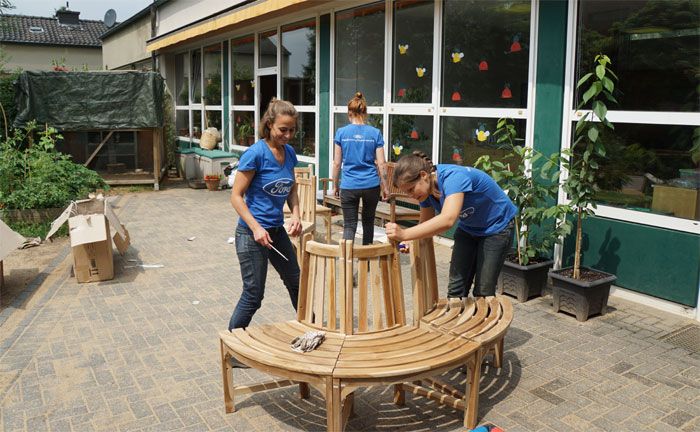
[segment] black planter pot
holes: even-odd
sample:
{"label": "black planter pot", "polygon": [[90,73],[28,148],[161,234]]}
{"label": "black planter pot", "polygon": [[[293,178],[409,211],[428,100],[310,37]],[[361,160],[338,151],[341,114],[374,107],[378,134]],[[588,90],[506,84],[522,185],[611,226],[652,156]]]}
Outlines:
{"label": "black planter pot", "polygon": [[526,302],[530,297],[540,296],[545,285],[546,285],[549,269],[553,263],[553,259],[541,262],[524,266],[508,261],[505,261],[498,280],[498,294],[507,294],[516,297],[519,302]]}
{"label": "black planter pot", "polygon": [[586,268],[587,270],[602,274],[607,276],[594,281],[581,281],[558,274],[568,268],[549,272],[549,276],[551,276],[553,285],[552,290],[554,312],[564,311],[575,315],[578,321],[584,322],[592,315],[599,314],[604,315],[606,311],[611,284],[616,280],[616,276],[611,274],[600,271],[594,269]]}

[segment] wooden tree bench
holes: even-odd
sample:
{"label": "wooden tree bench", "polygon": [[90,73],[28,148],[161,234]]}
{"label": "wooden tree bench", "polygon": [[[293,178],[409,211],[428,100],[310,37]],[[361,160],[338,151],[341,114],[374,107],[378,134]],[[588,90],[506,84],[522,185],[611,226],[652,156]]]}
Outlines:
{"label": "wooden tree bench", "polygon": [[[474,370],[481,362],[482,342],[476,339],[502,324],[498,318],[490,321],[496,323],[478,335],[456,334],[419,319],[408,325],[405,318],[403,291],[396,247],[392,245],[355,246],[349,241],[342,241],[340,245],[329,245],[311,241],[307,234],[304,244],[297,320],[220,332],[221,359],[226,413],[235,411],[234,396],[242,394],[299,384],[301,397],[309,397],[309,386],[317,389],[326,399],[328,431],[342,431],[352,410],[355,390],[360,387],[395,384],[394,402],[403,405],[405,388],[421,394],[417,382],[433,382],[435,376],[464,365]],[[474,427],[476,418],[466,394],[474,395],[474,382],[478,396],[478,378],[472,373],[464,392],[455,391],[440,398],[440,402],[464,411],[464,426]],[[228,361],[230,357],[280,379],[253,385],[234,385],[233,369]],[[327,338],[316,350],[306,353],[297,353],[290,349],[290,341],[306,332],[324,330]],[[423,318],[425,311],[435,309],[423,303],[413,317]],[[353,266],[358,268],[357,287],[353,286]],[[414,293],[414,298],[427,299],[426,293]],[[413,288],[430,285],[415,282]]]}

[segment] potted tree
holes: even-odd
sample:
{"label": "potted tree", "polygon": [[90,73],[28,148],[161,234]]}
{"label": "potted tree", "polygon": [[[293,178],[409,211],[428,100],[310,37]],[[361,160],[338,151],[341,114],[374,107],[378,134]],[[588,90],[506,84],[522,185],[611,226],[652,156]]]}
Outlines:
{"label": "potted tree", "polygon": [[498,281],[498,292],[513,295],[522,303],[532,297],[541,295],[543,288],[546,284],[548,271],[554,262],[550,257],[554,245],[571,232],[571,225],[565,216],[571,211],[567,204],[556,204],[557,185],[559,158],[558,154],[547,157],[531,148],[515,144],[517,133],[512,118],[499,119],[494,135],[500,145],[506,145],[511,150],[500,160],[492,160],[486,155],[476,160],[475,165],[489,174],[506,192],[518,209],[515,219],[516,249],[507,256]]}
{"label": "potted tree", "polygon": [[596,207],[594,197],[598,189],[597,182],[599,178],[597,171],[606,155],[606,147],[600,139],[603,128],[613,131],[614,127],[607,119],[607,108],[606,101],[617,103],[613,95],[615,75],[609,68],[611,61],[606,55],[600,54],[595,57],[595,70],[581,77],[577,85],[578,90],[588,86],[582,94],[578,109],[590,106],[598,121],[592,121],[590,111],[577,122],[572,147],[563,152],[562,167],[568,171],[568,176],[563,183],[563,188],[567,195],[576,217],[576,229],[574,263],[573,267],[550,271],[553,284],[553,307],[555,312],[561,310],[574,314],[579,321],[586,321],[590,315],[605,313],[611,284],[617,279],[615,275],[581,266],[582,223],[586,217],[593,215]]}

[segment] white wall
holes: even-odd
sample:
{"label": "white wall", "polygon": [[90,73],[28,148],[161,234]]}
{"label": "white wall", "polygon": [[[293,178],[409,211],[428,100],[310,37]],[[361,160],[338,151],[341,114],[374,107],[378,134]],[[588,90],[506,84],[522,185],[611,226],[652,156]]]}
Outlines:
{"label": "white wall", "polygon": [[102,61],[104,69],[115,69],[150,58],[150,54],[146,50],[146,42],[151,36],[151,32],[150,15],[148,14],[135,22],[121,29],[103,40],[102,51]]}
{"label": "white wall", "polygon": [[61,46],[37,46],[26,44],[2,44],[2,47],[7,54],[8,58],[6,64],[5,69],[11,71],[21,68],[23,70],[52,70],[52,58],[60,63],[62,58],[65,58],[65,66],[70,69],[83,70],[83,65],[86,64],[89,70],[102,70],[102,52],[100,48],[67,47]]}
{"label": "white wall", "polygon": [[176,0],[164,4],[158,8],[157,31],[158,36],[162,35],[190,24],[198,20],[244,2],[244,0],[220,0],[216,1],[202,0]]}

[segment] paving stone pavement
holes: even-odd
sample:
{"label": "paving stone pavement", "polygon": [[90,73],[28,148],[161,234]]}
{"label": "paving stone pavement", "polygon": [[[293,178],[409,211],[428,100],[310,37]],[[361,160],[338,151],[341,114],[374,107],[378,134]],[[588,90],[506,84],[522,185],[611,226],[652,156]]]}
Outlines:
{"label": "paving stone pavement", "polygon": [[[217,332],[225,329],[242,287],[234,246],[227,243],[237,219],[228,201],[228,192],[172,188],[158,192],[123,195],[116,203],[116,212],[131,234],[132,245],[125,257],[115,256],[115,279],[104,283],[78,284],[70,274],[70,255],[67,250],[49,270],[51,274],[22,308],[15,310],[0,328],[0,431],[234,430],[238,431],[325,430],[325,403],[317,393],[307,400],[299,400],[293,387],[237,398],[237,413],[224,414]],[[580,323],[570,316],[552,313],[550,296],[515,305],[514,321],[507,336],[503,369],[495,370],[486,363],[482,379],[479,418],[500,425],[505,431],[700,431],[700,356],[662,341],[658,337],[693,322],[612,297],[609,314]],[[464,431],[460,414],[419,397],[408,397],[405,407],[393,406],[391,389],[378,387],[359,391],[347,430],[371,430]],[[267,295],[252,324],[292,319],[293,311],[280,280],[272,269],[268,278]],[[439,281],[444,288],[449,262],[449,248],[436,245]],[[407,306],[410,310],[410,274],[407,257],[402,258]],[[236,380],[252,382],[263,375],[253,370],[239,371]],[[463,383],[465,376],[457,369],[444,377],[454,384]],[[134,264],[130,259],[149,264],[164,264],[163,268],[124,268]]]}

